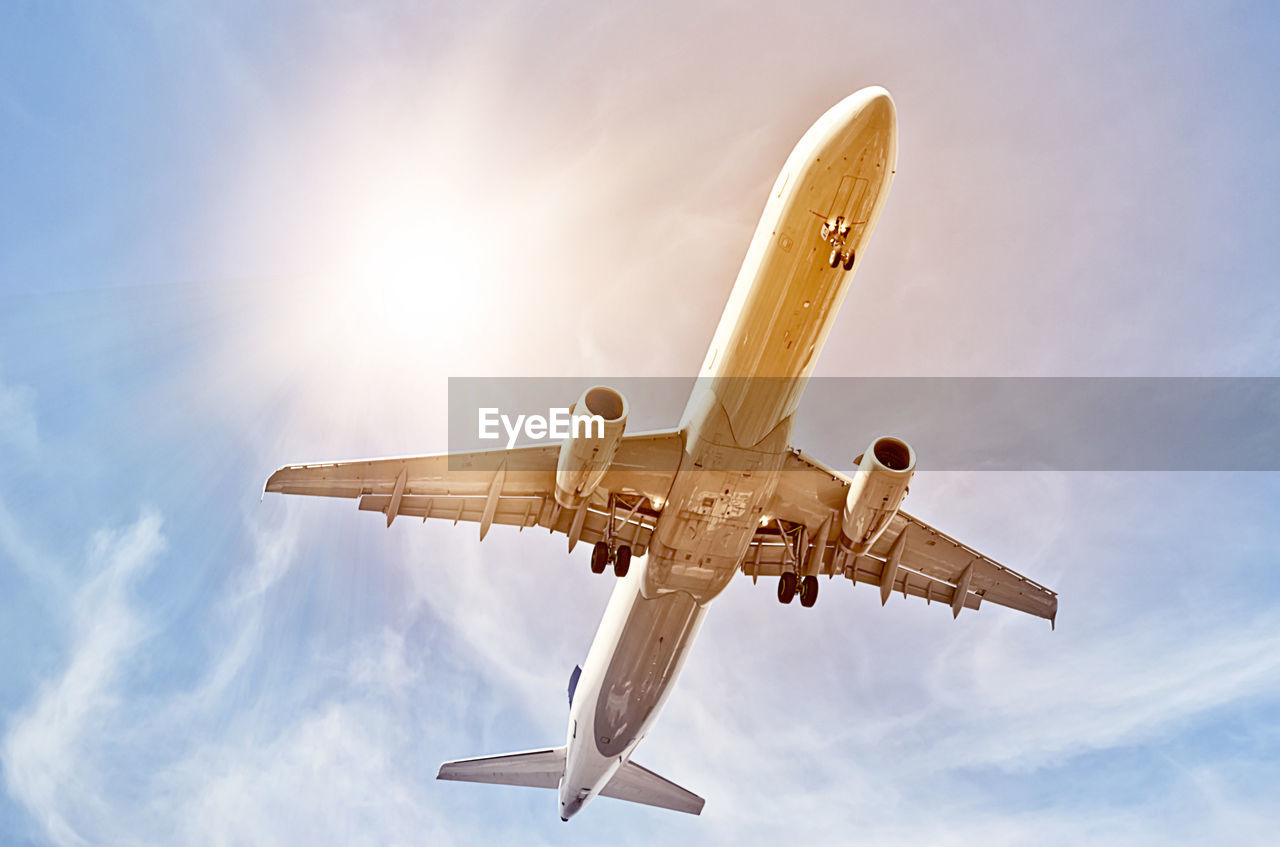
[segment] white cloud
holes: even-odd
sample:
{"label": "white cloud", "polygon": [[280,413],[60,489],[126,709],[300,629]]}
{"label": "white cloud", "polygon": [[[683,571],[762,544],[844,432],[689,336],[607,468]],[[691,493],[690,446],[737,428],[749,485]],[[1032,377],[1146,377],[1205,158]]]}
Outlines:
{"label": "white cloud", "polygon": [[3,741],[4,772],[9,792],[30,811],[54,843],[61,845],[85,844],[84,817],[103,807],[101,773],[87,765],[106,738],[100,733],[104,722],[118,705],[117,685],[123,666],[145,633],[145,625],[132,610],[128,595],[135,580],[144,572],[164,545],[158,516],[149,512],[124,531],[99,534],[95,539],[88,559],[96,574],[83,585],[72,602],[73,630],[71,654],[65,670],[43,684],[35,701],[14,719]]}
{"label": "white cloud", "polygon": [[438,813],[420,803],[406,753],[412,748],[403,723],[387,720],[387,714],[372,704],[357,702],[330,703],[289,723],[275,736],[215,740],[202,746],[157,778],[155,792],[173,802],[155,811],[174,827],[174,842],[195,845],[339,843],[376,845],[444,843],[445,828]]}
{"label": "white cloud", "polygon": [[[1273,615],[1250,621],[1223,621],[1200,627],[1191,640],[1185,621],[1145,617],[1125,626],[1077,639],[1046,656],[1010,627],[992,628],[939,658],[931,684],[935,707],[922,724],[935,727],[927,755],[930,765],[956,767],[997,765],[1025,770],[1089,750],[1104,750],[1166,736],[1186,722],[1222,706],[1262,695],[1280,696],[1280,621]],[[971,743],[975,730],[983,736],[982,744]]]}
{"label": "white cloud", "polygon": [[[60,846],[98,843],[273,844],[319,843],[372,844],[467,843],[468,833],[443,810],[443,796],[424,796],[421,785],[435,773],[416,758],[419,746],[433,728],[417,725],[411,706],[426,695],[443,702],[440,692],[430,692],[402,628],[386,626],[330,655],[304,643],[298,668],[284,671],[280,658],[300,644],[273,641],[277,623],[270,614],[296,586],[281,586],[290,572],[303,521],[287,515],[277,532],[252,523],[253,554],[198,617],[182,621],[182,635],[158,628],[135,590],[166,543],[156,514],[147,514],[130,527],[97,535],[90,544],[88,573],[67,602],[72,613],[66,662],[36,686],[32,699],[11,718],[1,747],[8,794],[32,816],[45,840]],[[220,645],[207,652],[188,641],[196,678],[175,686],[129,676],[148,653],[171,647],[170,639],[188,637],[191,623]]]}
{"label": "white cloud", "polygon": [[401,692],[420,679],[420,674],[409,662],[406,656],[406,638],[404,632],[397,632],[388,626],[369,644],[361,645],[349,665],[348,677],[355,686],[371,688],[384,688],[392,692]]}

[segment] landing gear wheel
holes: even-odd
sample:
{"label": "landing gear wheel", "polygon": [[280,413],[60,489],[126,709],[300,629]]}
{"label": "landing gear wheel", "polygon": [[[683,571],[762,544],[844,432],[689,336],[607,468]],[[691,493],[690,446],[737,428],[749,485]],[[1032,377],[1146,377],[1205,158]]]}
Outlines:
{"label": "landing gear wheel", "polygon": [[607,543],[603,541],[597,541],[593,548],[591,558],[591,571],[596,574],[603,573],[608,563],[609,557],[609,549]]}
{"label": "landing gear wheel", "polygon": [[855,253],[851,249],[844,258],[843,264],[843,268],[846,272],[852,270],[855,259]]}
{"label": "landing gear wheel", "polygon": [[779,578],[777,594],[780,602],[784,604],[789,604],[796,594],[798,577],[794,572],[786,571],[781,574]]}
{"label": "landing gear wheel", "polygon": [[614,572],[616,577],[621,578],[627,575],[632,555],[631,546],[623,544],[617,549],[614,564]]}
{"label": "landing gear wheel", "polygon": [[802,580],[800,586],[800,601],[802,606],[807,608],[813,606],[816,602],[819,587],[817,577],[813,575],[807,575]]}
{"label": "landing gear wheel", "polygon": [[841,251],[838,249],[833,249],[829,257],[829,266],[832,268],[840,267],[842,258]]}

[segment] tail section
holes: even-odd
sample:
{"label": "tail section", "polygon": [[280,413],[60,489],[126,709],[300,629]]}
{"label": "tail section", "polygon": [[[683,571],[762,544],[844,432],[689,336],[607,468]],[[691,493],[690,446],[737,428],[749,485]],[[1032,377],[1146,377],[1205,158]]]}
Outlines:
{"label": "tail section", "polygon": [[439,769],[437,779],[556,789],[559,785],[565,766],[565,747],[551,748],[444,762]]}
{"label": "tail section", "polygon": [[[445,762],[439,769],[437,779],[553,789],[558,788],[565,771],[566,747],[557,747]],[[704,799],[637,764],[629,761],[624,763],[600,792],[602,796],[698,815],[704,806]]]}
{"label": "tail section", "polygon": [[692,814],[699,815],[705,803],[703,798],[689,791],[635,763],[628,761],[619,769],[600,793],[604,796]]}

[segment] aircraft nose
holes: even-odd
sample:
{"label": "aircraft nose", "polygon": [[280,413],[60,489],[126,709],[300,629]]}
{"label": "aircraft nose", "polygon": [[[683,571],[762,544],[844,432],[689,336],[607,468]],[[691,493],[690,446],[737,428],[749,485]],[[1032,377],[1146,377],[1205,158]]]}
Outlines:
{"label": "aircraft nose", "polygon": [[886,89],[880,86],[871,86],[858,92],[863,103],[861,108],[870,124],[880,129],[891,131],[896,128],[896,107],[892,97]]}

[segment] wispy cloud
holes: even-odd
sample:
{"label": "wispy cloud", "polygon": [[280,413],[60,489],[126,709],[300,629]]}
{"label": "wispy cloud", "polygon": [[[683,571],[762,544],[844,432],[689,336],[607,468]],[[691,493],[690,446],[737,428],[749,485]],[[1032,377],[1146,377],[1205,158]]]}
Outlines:
{"label": "wispy cloud", "polygon": [[159,515],[148,513],[127,529],[96,535],[88,558],[95,575],[83,584],[72,602],[73,631],[70,655],[65,669],[42,685],[35,701],[11,722],[3,742],[4,772],[9,792],[32,812],[54,844],[75,845],[94,840],[92,831],[85,828],[86,819],[100,812],[105,804],[101,781],[106,775],[94,766],[103,745],[110,742],[100,732],[120,707],[118,684],[126,661],[147,632],[145,623],[134,611],[129,600],[132,587],[164,547]]}
{"label": "wispy cloud", "polygon": [[[1250,620],[1221,619],[1213,623],[1198,622],[1195,639],[1186,639],[1186,622],[1154,614],[1085,638],[1071,638],[1047,658],[1010,627],[996,627],[939,656],[930,682],[932,713],[916,718],[928,739],[927,766],[970,767],[995,765],[1026,770],[1088,751],[1109,749],[1168,736],[1186,723],[1228,704],[1243,704],[1260,695],[1280,699],[1280,619],[1274,611]],[[975,730],[984,736],[981,744],[971,743]]]}
{"label": "wispy cloud", "polygon": [[[173,633],[160,627],[158,614],[143,599],[142,585],[167,543],[158,514],[148,513],[127,527],[92,537],[84,578],[71,597],[67,657],[47,678],[35,682],[31,700],[10,717],[2,743],[5,784],[10,796],[32,816],[45,840],[61,847],[94,843],[283,844],[340,842],[354,844],[468,843],[472,835],[447,814],[441,797],[424,796],[421,786],[434,775],[435,762],[419,763],[416,752],[426,729],[415,718],[415,701],[453,699],[431,690],[405,628],[387,625],[331,653],[276,641],[268,610],[285,608],[295,585],[286,586],[300,533],[316,529],[284,507],[280,527],[250,522],[251,553],[201,616],[191,621],[223,646],[208,652],[189,642],[193,679],[177,683],[138,676],[142,657],[172,644]],[[295,655],[301,667],[286,671],[281,657]]]}

